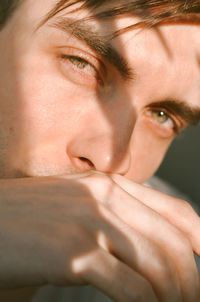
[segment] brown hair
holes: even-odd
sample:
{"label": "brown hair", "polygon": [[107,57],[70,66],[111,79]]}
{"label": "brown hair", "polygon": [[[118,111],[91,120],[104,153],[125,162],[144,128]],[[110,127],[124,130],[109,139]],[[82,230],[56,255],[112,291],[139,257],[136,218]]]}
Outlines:
{"label": "brown hair", "polygon": [[6,23],[9,18],[12,14],[16,8],[20,4],[21,0],[0,0],[0,28],[2,28]]}
{"label": "brown hair", "polygon": [[[94,13],[95,17],[101,18],[108,18],[113,16],[122,15],[131,15],[140,16],[145,24],[152,26],[161,22],[169,21],[186,20],[190,22],[199,19],[200,7],[200,0],[109,0],[109,8],[101,9],[99,13],[95,14]],[[61,11],[68,7],[72,6],[77,3],[82,3],[82,7],[86,7],[95,12],[97,8],[103,8],[104,4],[108,4],[108,0],[61,0],[57,2],[55,7],[48,15],[46,21]],[[23,0],[0,0],[0,29],[4,26],[14,11]]]}

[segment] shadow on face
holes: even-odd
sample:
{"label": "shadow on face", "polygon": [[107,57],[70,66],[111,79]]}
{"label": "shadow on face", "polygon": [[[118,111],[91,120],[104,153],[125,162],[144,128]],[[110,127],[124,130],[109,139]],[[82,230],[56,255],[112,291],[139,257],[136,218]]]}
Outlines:
{"label": "shadow on face", "polygon": [[[126,175],[136,181],[142,182],[152,175],[159,165],[169,145],[174,137],[174,122],[179,119],[170,116],[166,103],[163,107],[160,101],[166,100],[173,96],[184,94],[185,84],[191,72],[188,72],[181,86],[173,85],[180,63],[174,60],[171,47],[160,30],[136,30],[110,40],[112,33],[133,23],[133,18],[113,18],[105,19],[95,18],[83,23],[77,22],[69,23],[69,17],[76,21],[99,12],[102,8],[82,10],[71,13],[69,9],[60,12],[35,31],[40,21],[52,8],[54,1],[49,1],[48,5],[30,1],[22,6],[7,26],[1,33],[2,40],[1,51],[4,55],[2,70],[5,76],[1,79],[2,145],[1,157],[2,167],[2,177],[39,176],[65,174],[81,172],[92,169],[107,173],[117,173]],[[152,102],[156,108],[151,108]],[[184,127],[181,122],[179,128]],[[155,106],[156,100],[159,105]]]}

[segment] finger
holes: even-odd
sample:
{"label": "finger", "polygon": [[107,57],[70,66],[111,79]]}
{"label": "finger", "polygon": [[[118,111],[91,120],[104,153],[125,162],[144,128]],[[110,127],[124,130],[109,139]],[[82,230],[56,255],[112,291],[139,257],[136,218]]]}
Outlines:
{"label": "finger", "polygon": [[[196,301],[199,294],[199,280],[198,273],[192,250],[189,243],[180,231],[171,224],[163,217],[144,204],[128,194],[121,187],[114,185],[111,181],[108,186],[108,180],[101,175],[95,175],[95,177],[91,177],[89,183],[92,194],[97,196],[108,207],[123,221],[130,226],[146,236],[171,257],[177,268],[181,287],[185,301]],[[89,179],[85,179],[81,181],[87,183]]]}
{"label": "finger", "polygon": [[[157,204],[162,202],[162,199],[166,198],[165,194],[159,194],[159,192],[149,189],[151,190],[145,190],[145,202],[148,198],[147,197],[149,191],[151,193],[150,202],[146,202],[143,204],[133,198],[131,202],[125,195],[122,202],[109,201],[110,205],[118,215],[124,212],[123,208],[126,208],[126,222],[153,240],[162,248],[167,252],[168,252],[177,265],[181,282],[183,294],[187,302],[188,301],[197,301],[199,294],[199,275],[191,248],[188,244],[187,240],[182,233],[161,216],[152,210],[147,206],[151,206],[151,200],[153,204],[153,194],[158,193],[160,201],[156,195]],[[136,196],[141,198],[143,186],[133,183],[133,188],[131,187],[132,183],[131,181],[127,180],[120,176],[114,175],[113,179],[130,194],[133,194],[134,188],[138,189],[135,195]],[[167,196],[170,200],[172,198]]]}
{"label": "finger", "polygon": [[179,229],[183,231],[187,235],[191,242],[193,249],[196,254],[200,256],[200,218],[191,206],[190,204],[185,201],[170,196],[163,193],[150,188],[143,185],[137,184],[119,175],[112,175],[112,179],[119,185],[127,192],[136,198],[141,201],[146,205],[159,213],[166,218]]}
{"label": "finger", "polygon": [[150,282],[156,294],[160,301],[165,302],[181,301],[181,292],[176,267],[168,255],[167,255],[148,239],[141,234],[124,223],[104,206],[103,205],[98,208],[101,215],[107,223],[103,227],[101,223],[99,228],[101,231],[97,232],[97,243],[103,248],[113,254],[119,259],[135,270],[147,280]]}
{"label": "finger", "polygon": [[158,301],[149,282],[133,270],[113,256],[102,249],[99,248],[90,254],[74,260],[72,265],[74,270],[76,274],[79,274],[84,281],[96,287],[102,291],[116,301],[120,302],[131,301],[145,302],[149,301],[154,302],[158,302]]}

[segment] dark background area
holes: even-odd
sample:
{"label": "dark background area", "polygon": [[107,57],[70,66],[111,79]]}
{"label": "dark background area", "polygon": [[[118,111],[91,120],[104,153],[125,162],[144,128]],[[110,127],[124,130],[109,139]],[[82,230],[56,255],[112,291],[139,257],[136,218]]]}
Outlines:
{"label": "dark background area", "polygon": [[176,138],[169,150],[165,159],[161,166],[157,172],[156,175],[162,178],[182,192],[186,194],[196,203],[200,206],[200,125],[190,127],[183,132],[180,136]]}

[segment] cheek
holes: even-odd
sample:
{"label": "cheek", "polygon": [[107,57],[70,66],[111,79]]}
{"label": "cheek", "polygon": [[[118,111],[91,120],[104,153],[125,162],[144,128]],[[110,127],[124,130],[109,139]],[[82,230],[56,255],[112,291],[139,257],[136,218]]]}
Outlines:
{"label": "cheek", "polygon": [[[24,129],[28,132],[29,136],[33,136],[35,140],[39,136],[43,137],[51,135],[60,136],[64,131],[71,131],[76,121],[81,113],[80,110],[80,101],[78,101],[78,93],[74,86],[60,77],[49,62],[41,62],[38,58],[38,61],[30,67],[25,66],[21,73],[22,76],[18,76],[19,81],[18,86],[18,95],[17,95],[21,109],[21,117]],[[71,101],[73,98],[73,104]]]}
{"label": "cheek", "polygon": [[156,171],[161,163],[166,152],[171,143],[172,139],[164,139],[159,137],[150,129],[149,129],[147,125],[140,125],[136,124],[132,138],[131,143],[131,163],[130,168],[126,176],[136,182],[142,183],[149,179]]}

